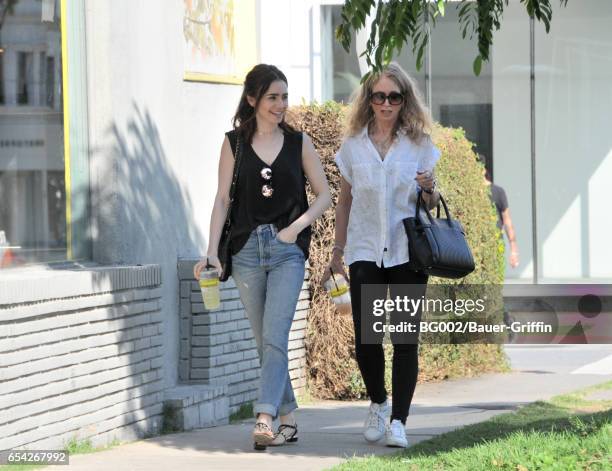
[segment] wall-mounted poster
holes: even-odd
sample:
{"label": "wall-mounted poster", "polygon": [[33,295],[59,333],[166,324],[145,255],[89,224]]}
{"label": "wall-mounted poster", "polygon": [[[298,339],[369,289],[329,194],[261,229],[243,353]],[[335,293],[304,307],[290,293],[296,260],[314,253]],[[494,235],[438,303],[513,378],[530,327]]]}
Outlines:
{"label": "wall-mounted poster", "polygon": [[256,0],[184,0],[184,18],[183,22],[184,42],[184,80],[242,84],[246,72],[257,63]]}

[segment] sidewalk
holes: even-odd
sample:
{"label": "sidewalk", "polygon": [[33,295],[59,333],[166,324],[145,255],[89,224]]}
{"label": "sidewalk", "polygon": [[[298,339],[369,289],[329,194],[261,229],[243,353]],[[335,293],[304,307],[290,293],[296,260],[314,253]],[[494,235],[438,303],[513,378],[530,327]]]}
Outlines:
{"label": "sidewalk", "polygon": [[[397,449],[386,448],[383,444],[368,445],[362,438],[361,429],[368,407],[365,401],[353,402],[323,401],[301,407],[296,414],[300,428],[300,438],[297,444],[255,452],[249,438],[254,421],[157,437],[123,445],[98,453],[71,456],[69,469],[77,471],[99,471],[216,470],[255,470],[288,469],[292,471],[324,469],[342,462],[348,457],[376,454],[395,453]],[[415,443],[462,426],[486,420],[495,415],[508,412],[523,404],[569,392],[605,381],[610,378],[600,375],[574,375],[567,373],[553,373],[535,370],[483,376],[478,378],[418,385],[407,425],[408,441]]]}

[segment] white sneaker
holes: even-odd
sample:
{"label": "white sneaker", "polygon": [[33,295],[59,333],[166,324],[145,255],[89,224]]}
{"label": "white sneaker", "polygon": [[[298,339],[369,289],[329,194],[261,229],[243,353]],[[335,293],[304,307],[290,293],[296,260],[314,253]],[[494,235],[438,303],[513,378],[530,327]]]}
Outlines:
{"label": "white sneaker", "polygon": [[395,447],[406,448],[408,444],[405,431],[405,426],[400,420],[394,419],[388,427],[387,425],[386,434],[386,445],[390,447]]}
{"label": "white sneaker", "polygon": [[385,435],[386,427],[386,423],[388,422],[390,413],[390,408],[387,400],[383,404],[371,403],[367,417],[364,426],[364,430],[363,434],[367,442],[375,442],[381,439]]}

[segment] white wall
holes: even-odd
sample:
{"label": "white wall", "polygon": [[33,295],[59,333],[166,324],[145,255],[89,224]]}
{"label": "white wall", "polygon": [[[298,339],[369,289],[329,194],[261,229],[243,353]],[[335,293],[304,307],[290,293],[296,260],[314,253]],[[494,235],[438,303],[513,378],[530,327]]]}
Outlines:
{"label": "white wall", "polygon": [[612,253],[607,235],[612,229],[609,213],[609,203],[612,199],[612,137],[610,132],[612,100],[612,5],[608,0],[586,0],[579,2],[569,2],[566,9],[556,8],[550,32],[547,36],[542,25],[538,25],[536,31],[536,141],[538,225],[538,242],[541,247],[541,275],[544,280],[599,279],[612,279]]}
{"label": "white wall", "polygon": [[210,213],[215,194],[218,157],[224,132],[231,128],[231,119],[241,91],[237,85],[183,82],[182,1],[154,0],[86,0],[90,147],[94,259],[99,262],[154,263],[161,265],[163,282],[162,313],[166,338],[177,340],[164,343],[165,380],[168,387],[176,382],[178,355],[178,295],[177,258],[205,253],[208,235]]}
{"label": "white wall", "polygon": [[320,85],[321,81],[320,70],[311,68],[312,64],[318,62],[319,46],[320,37],[311,35],[311,24],[315,24],[318,31],[319,11],[318,6],[320,2],[313,0],[260,0],[260,26],[261,62],[275,65],[281,69],[287,77],[289,84],[289,93],[290,105],[298,105],[304,100],[309,103],[312,99],[320,99]]}

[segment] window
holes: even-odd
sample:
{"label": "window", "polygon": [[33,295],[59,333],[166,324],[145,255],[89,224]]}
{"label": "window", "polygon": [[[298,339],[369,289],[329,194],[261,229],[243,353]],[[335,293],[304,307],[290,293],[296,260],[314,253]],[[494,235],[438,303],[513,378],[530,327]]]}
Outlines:
{"label": "window", "polygon": [[[61,59],[61,46],[59,2],[42,2],[34,0],[20,0],[6,15],[0,27],[0,238],[0,269],[29,263],[65,260],[67,256],[66,225],[66,201],[64,175],[63,114],[61,102]],[[47,6],[43,13],[43,3]]]}
{"label": "window", "polygon": [[52,108],[54,107],[54,96],[55,78],[56,70],[55,61],[53,57],[46,57],[46,73],[44,82],[45,84],[45,99],[44,101],[47,107]]}
{"label": "window", "polygon": [[491,62],[495,59],[491,54],[490,63],[484,63],[479,77],[473,76],[472,63],[477,51],[476,40],[460,40],[458,11],[462,4],[448,3],[444,17],[438,18],[431,37],[432,113],[435,120],[446,126],[464,128],[468,139],[475,144],[475,151],[486,157],[491,170],[492,142],[492,83]]}
{"label": "window", "polygon": [[569,2],[566,8],[555,11],[550,31],[547,35],[542,25],[537,25],[534,34],[535,91],[536,177],[538,182],[536,219],[538,228],[539,275],[543,280],[612,279],[612,252],[609,239],[609,204],[612,199],[612,136],[610,132],[612,102],[612,3],[608,0],[584,0],[579,2]]}
{"label": "window", "polygon": [[0,105],[3,105],[5,103],[4,82],[4,53],[3,49],[0,49]]}
{"label": "window", "polygon": [[[350,53],[347,53],[335,39],[335,31],[341,20],[341,11],[342,5],[322,5],[321,16],[322,42],[323,82],[322,91],[323,99],[348,103],[353,91],[359,87],[361,77],[367,70],[367,65],[362,58],[361,64],[356,50],[364,50],[368,33],[353,34]],[[410,47],[406,47],[395,60],[414,78],[422,95],[426,96],[425,81],[425,72],[423,67],[420,72],[416,70],[415,59]]]}

